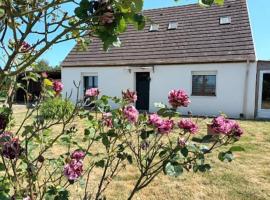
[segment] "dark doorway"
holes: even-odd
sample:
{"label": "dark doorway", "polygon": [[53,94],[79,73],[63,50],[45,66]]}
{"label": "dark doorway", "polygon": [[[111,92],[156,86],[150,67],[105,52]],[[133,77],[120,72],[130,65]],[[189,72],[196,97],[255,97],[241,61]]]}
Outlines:
{"label": "dark doorway", "polygon": [[136,103],[136,107],[138,110],[142,110],[147,111],[149,110],[149,101],[150,83],[150,73],[148,72],[137,72],[136,75],[136,88],[138,99]]}
{"label": "dark doorway", "polygon": [[264,74],[263,75],[263,81],[262,96],[262,109],[270,109],[270,73],[266,73]]}

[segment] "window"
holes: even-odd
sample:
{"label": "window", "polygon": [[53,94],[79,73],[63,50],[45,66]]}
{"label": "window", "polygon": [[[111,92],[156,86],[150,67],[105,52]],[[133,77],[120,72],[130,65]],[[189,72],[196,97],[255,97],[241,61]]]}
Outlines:
{"label": "window", "polygon": [[216,96],[216,72],[193,72],[192,75],[192,95],[195,96]]}
{"label": "window", "polygon": [[84,93],[87,89],[94,88],[98,88],[98,76],[85,76],[83,77],[84,87]]}
{"label": "window", "polygon": [[152,32],[160,30],[159,29],[159,24],[151,24],[149,31]]}
{"label": "window", "polygon": [[220,17],[220,25],[232,24],[231,23],[231,17],[227,16],[223,17]]}
{"label": "window", "polygon": [[178,22],[170,22],[168,28],[168,30],[173,30],[177,29],[178,25]]}

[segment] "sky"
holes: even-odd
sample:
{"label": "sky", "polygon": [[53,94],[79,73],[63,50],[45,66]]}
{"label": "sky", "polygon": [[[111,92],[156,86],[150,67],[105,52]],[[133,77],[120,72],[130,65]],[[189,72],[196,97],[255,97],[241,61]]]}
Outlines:
{"label": "sky", "polygon": [[[270,0],[248,0],[249,12],[254,42],[255,42],[255,47],[256,55],[258,60],[270,60]],[[53,66],[60,64],[75,44],[75,41],[69,41],[55,46],[41,57],[45,59]],[[145,0],[144,9],[158,8],[167,7],[195,3],[199,0],[181,0],[177,2],[173,0]]]}

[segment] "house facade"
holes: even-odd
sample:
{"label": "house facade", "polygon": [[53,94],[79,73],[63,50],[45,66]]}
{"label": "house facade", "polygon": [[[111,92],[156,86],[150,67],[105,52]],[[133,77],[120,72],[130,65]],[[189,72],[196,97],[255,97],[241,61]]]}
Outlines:
{"label": "house facade", "polygon": [[103,51],[100,41],[94,39],[86,51],[79,51],[77,46],[72,50],[62,64],[62,80],[65,86],[64,94],[71,95],[72,100],[76,102],[76,88],[73,83],[80,83],[79,98],[83,99],[85,90],[92,87],[98,87],[102,93],[111,96],[120,96],[122,91],[128,89],[136,90],[138,95],[137,109],[155,112],[154,103],[159,102],[167,103],[168,92],[173,89],[184,89],[190,96],[192,102],[189,107],[180,110],[184,115],[190,111],[195,115],[215,116],[222,112],[233,118],[245,117],[250,118],[268,116],[267,112],[259,112],[259,95],[258,70],[248,13],[247,5],[245,0],[225,0],[225,5],[220,7],[214,6],[208,9],[200,7],[196,4],[184,6],[149,10],[144,11],[145,15],[150,17],[152,21],[147,24],[144,30],[137,31],[131,27],[120,37],[123,45],[119,48],[112,48],[107,53]]}

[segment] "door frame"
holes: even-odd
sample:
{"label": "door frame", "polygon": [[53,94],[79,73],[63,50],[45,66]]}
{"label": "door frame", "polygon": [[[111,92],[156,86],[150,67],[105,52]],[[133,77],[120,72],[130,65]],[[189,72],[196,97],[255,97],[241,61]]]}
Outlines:
{"label": "door frame", "polygon": [[258,118],[270,118],[270,109],[262,109],[262,98],[263,82],[263,78],[264,74],[268,74],[269,73],[270,75],[270,70],[261,70],[259,76],[259,89],[258,96],[259,94],[258,103],[258,113],[257,111],[258,115],[257,114]]}

